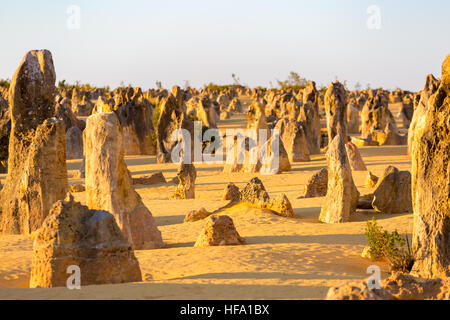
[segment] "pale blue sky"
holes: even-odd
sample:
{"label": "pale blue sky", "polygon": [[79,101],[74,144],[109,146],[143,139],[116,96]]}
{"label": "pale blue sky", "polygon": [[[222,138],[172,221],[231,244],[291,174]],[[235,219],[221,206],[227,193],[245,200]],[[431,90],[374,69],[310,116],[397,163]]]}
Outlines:
{"label": "pale blue sky", "polygon": [[[78,80],[100,86],[118,86],[121,81],[145,88],[155,87],[155,81],[160,80],[165,88],[176,84],[183,85],[185,80],[198,87],[211,81],[221,84],[232,83],[231,73],[236,73],[242,82],[251,86],[275,84],[277,79],[284,80],[291,70],[324,86],[336,78],[348,81],[351,88],[358,81],[365,86],[392,88],[400,87],[411,90],[419,90],[423,87],[426,74],[432,73],[439,77],[441,63],[450,50],[450,1],[446,0],[314,0],[230,0],[224,1],[208,0],[120,0],[42,0],[36,1],[18,0],[12,1],[0,0],[0,78],[11,78],[25,52],[31,49],[49,49],[53,54],[58,80],[65,79],[71,82]],[[81,30],[71,31],[66,27],[67,15],[66,10],[71,4],[81,7]],[[381,30],[369,30],[366,26],[368,15],[366,11],[370,5],[378,5],[381,10]]]}

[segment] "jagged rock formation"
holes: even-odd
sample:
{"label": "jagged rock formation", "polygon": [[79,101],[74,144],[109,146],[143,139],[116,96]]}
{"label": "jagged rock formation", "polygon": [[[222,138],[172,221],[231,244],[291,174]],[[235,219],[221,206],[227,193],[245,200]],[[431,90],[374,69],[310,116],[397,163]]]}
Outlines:
{"label": "jagged rock formation", "polygon": [[371,189],[375,188],[380,178],[371,173],[373,172],[368,172],[368,174],[366,178],[366,182],[365,187]]}
{"label": "jagged rock formation", "polygon": [[225,215],[219,216],[215,215],[211,215],[207,220],[205,226],[197,240],[194,247],[224,246],[237,245],[242,245],[246,243],[245,239],[240,236],[235,227],[233,221],[230,217]]}
{"label": "jagged rock formation", "polygon": [[[158,163],[172,163],[172,151],[182,140],[182,138],[172,140],[172,135],[177,129],[186,129],[190,134],[191,140],[194,136],[194,122],[188,118],[185,113],[182,93],[180,87],[174,87],[168,97],[163,100],[160,106],[161,113],[160,114],[156,130],[157,146],[157,159]],[[190,142],[191,148],[193,148],[192,139]]]}
{"label": "jagged rock formation", "polygon": [[303,162],[310,161],[310,153],[305,133],[302,126],[297,122],[286,117],[279,120],[274,128],[279,131],[281,141],[282,141],[290,162]]}
{"label": "jagged rock formation", "polygon": [[367,168],[358,149],[358,147],[350,141],[345,145],[350,164],[353,170],[358,171],[367,171]]}
{"label": "jagged rock formation", "polygon": [[66,133],[66,156],[67,160],[76,159],[82,159],[83,157],[83,138],[82,131],[76,126],[72,126]]}
{"label": "jagged rock formation", "polygon": [[7,173],[7,163],[9,152],[8,150],[9,146],[9,142],[11,130],[11,120],[8,101],[0,95],[0,173]]}
{"label": "jagged rock formation", "polygon": [[309,179],[307,184],[305,187],[305,194],[300,198],[305,198],[324,197],[327,195],[328,185],[328,169],[324,168],[317,172]]}
{"label": "jagged rock formation", "polygon": [[189,164],[181,163],[178,171],[177,176],[179,180],[179,184],[174,194],[169,198],[171,199],[178,200],[195,199],[195,182],[197,174],[194,164]]}
{"label": "jagged rock formation", "polygon": [[330,84],[325,95],[325,108],[327,119],[328,140],[330,144],[333,140],[338,134],[342,134],[346,143],[347,135],[347,94],[345,89],[343,85],[337,81]]}
{"label": "jagged rock formation", "polygon": [[428,108],[428,101],[431,96],[437,91],[440,85],[440,80],[436,79],[432,74],[428,74],[426,78],[426,82],[424,88],[420,93],[416,95],[416,101],[418,100],[414,107],[414,111],[408,133],[408,151],[411,155],[412,147],[415,137],[415,133],[420,130],[420,127],[423,127],[425,118]]}
{"label": "jagged rock formation", "polygon": [[361,130],[362,138],[366,139],[367,138],[372,135],[374,131],[384,131],[388,125],[397,134],[397,129],[394,118],[388,107],[388,103],[381,93],[377,92],[376,94],[372,94],[368,99],[365,104],[361,113]]}
{"label": "jagged rock formation", "polygon": [[5,186],[1,193],[2,214],[0,218],[0,231],[12,234],[27,234],[38,229],[47,215],[53,203],[64,198],[68,188],[65,149],[65,128],[63,122],[55,119],[50,119],[55,113],[54,95],[55,91],[55,72],[50,51],[29,51],[23,59],[12,80],[9,93],[10,110],[12,125],[9,145],[8,172]]}
{"label": "jagged rock formation", "polygon": [[353,181],[352,173],[345,146],[344,138],[342,134],[338,134],[330,144],[327,154],[328,176],[328,186],[326,198],[320,214],[319,220],[326,223],[342,223],[350,221],[351,214],[355,212],[358,204],[359,193]]}
{"label": "jagged rock formation", "polygon": [[240,197],[240,191],[238,187],[232,183],[229,183],[225,189],[224,191],[223,200],[236,201],[238,201]]}
{"label": "jagged rock formation", "polygon": [[319,94],[316,88],[315,82],[311,81],[306,84],[307,85],[303,91],[303,106],[299,109],[300,113],[296,120],[304,121],[304,131],[308,144],[309,152],[312,154],[320,154],[321,130],[319,110]]}
{"label": "jagged rock formation", "polygon": [[280,194],[275,198],[271,198],[267,192],[261,180],[257,178],[253,178],[240,192],[240,197],[238,201],[232,200],[234,202],[246,203],[260,208],[269,210],[282,217],[294,218],[296,217],[293,211],[292,205],[285,194]]}
{"label": "jagged rock formation", "polygon": [[141,88],[129,88],[129,92],[127,96],[122,93],[122,100],[118,101],[114,108],[122,128],[125,152],[126,155],[156,155],[156,147],[154,137],[155,132],[152,121],[153,117],[153,112],[151,103],[146,99],[144,97]]}
{"label": "jagged rock formation", "polygon": [[424,125],[416,128],[414,142],[412,146],[412,189],[414,216],[413,249],[415,260],[413,273],[426,278],[445,277],[450,277],[450,146],[450,54],[445,60],[442,66],[442,80],[438,89],[430,98],[428,102],[428,109],[423,120]]}
{"label": "jagged rock formation", "polygon": [[75,201],[71,195],[65,200],[56,202],[35,237],[33,249],[33,257],[30,284],[30,288],[48,288],[65,286],[70,275],[67,271],[68,267],[75,265],[80,268],[81,286],[133,282],[142,282],[140,267],[129,242],[124,237],[112,215],[105,211],[90,210]]}
{"label": "jagged rock formation", "polygon": [[143,203],[139,195],[134,189],[131,175],[126,166],[124,159],[124,150],[120,124],[115,113],[99,113],[91,116],[87,119],[85,148],[86,160],[86,180],[85,178],[87,204],[90,209],[105,210],[113,214],[124,235],[130,242],[135,250],[159,248],[163,246],[162,238],[151,213]]}
{"label": "jagged rock formation", "polygon": [[385,171],[383,175],[379,180],[375,188],[374,195],[373,208],[378,212],[388,214],[408,213],[412,212],[411,185],[411,174],[407,171],[399,171],[396,167],[389,166]]}

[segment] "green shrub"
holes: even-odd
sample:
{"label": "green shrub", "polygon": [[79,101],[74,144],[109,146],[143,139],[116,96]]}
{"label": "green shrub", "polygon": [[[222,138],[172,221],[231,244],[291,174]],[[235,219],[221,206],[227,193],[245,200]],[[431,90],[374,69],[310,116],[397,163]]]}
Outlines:
{"label": "green shrub", "polygon": [[365,233],[368,243],[369,251],[369,255],[374,259],[386,258],[389,262],[392,271],[396,271],[409,273],[413,265],[414,261],[407,234],[404,239],[396,230],[391,233],[382,229],[382,227],[378,226],[376,219],[374,217],[372,221],[368,221]]}

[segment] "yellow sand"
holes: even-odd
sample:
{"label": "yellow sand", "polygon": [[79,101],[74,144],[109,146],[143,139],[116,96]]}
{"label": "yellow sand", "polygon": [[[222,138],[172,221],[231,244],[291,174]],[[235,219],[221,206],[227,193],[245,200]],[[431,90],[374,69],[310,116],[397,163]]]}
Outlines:
{"label": "yellow sand", "polygon": [[[318,219],[323,198],[297,199],[303,192],[305,183],[314,172],[326,166],[325,155],[313,156],[311,163],[294,163],[292,172],[274,176],[264,176],[253,174],[223,174],[221,165],[197,165],[196,200],[170,201],[168,196],[176,189],[174,184],[143,187],[138,185],[137,190],[154,216],[167,247],[159,250],[135,251],[141,267],[144,283],[92,286],[73,291],[64,288],[48,289],[27,289],[32,257],[32,240],[27,236],[0,235],[0,299],[323,299],[330,287],[346,281],[367,278],[367,267],[374,264],[379,265],[385,278],[388,267],[386,263],[367,260],[359,257],[366,243],[364,232],[366,221],[376,216],[381,226],[389,230],[398,229],[401,233],[412,233],[413,215],[382,215],[371,212],[360,212],[352,217],[352,222],[338,225],[321,224]],[[188,211],[203,207],[211,211],[228,203],[221,200],[224,188],[230,181],[242,188],[253,176],[259,176],[271,196],[284,191],[292,203],[297,219],[282,218],[267,212],[244,206],[234,207],[226,213],[233,219],[239,234],[247,240],[248,245],[235,247],[192,248],[205,221],[183,224],[183,218]],[[402,170],[410,170],[411,163],[406,146],[360,148],[367,168],[379,177],[387,165],[393,165]],[[168,181],[175,177],[178,166],[171,164],[160,165],[155,163],[155,157],[127,157],[127,165],[135,177],[162,170]],[[245,115],[238,115],[227,121],[221,121],[221,128],[245,127]],[[354,172],[355,182],[362,195],[371,192],[363,186],[367,172]],[[68,168],[70,175],[79,167],[80,161],[68,161]],[[85,202],[85,193],[75,194],[77,200]],[[81,183],[81,180],[70,179],[70,183]]]}

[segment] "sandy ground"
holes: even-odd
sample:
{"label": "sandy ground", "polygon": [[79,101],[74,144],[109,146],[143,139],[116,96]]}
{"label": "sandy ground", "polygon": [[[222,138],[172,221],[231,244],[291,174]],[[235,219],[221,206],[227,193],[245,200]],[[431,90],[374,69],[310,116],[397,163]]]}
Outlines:
{"label": "sandy ground", "polygon": [[[154,216],[167,247],[159,250],[135,251],[140,264],[144,282],[134,284],[91,286],[72,291],[65,288],[47,289],[28,289],[32,255],[32,240],[27,236],[0,235],[0,299],[255,299],[323,299],[330,287],[346,281],[367,278],[366,267],[375,264],[383,269],[383,278],[387,276],[388,267],[386,263],[367,260],[359,257],[366,243],[364,232],[366,221],[376,216],[382,227],[411,235],[413,223],[413,215],[387,215],[377,214],[373,211],[360,211],[353,216],[350,223],[335,225],[321,224],[318,219],[323,198],[297,199],[303,192],[305,183],[314,172],[326,166],[325,155],[317,155],[309,163],[294,163],[292,172],[274,176],[266,176],[254,174],[222,174],[222,165],[197,165],[196,200],[170,201],[169,196],[175,189],[175,185],[138,186],[137,190]],[[205,222],[183,224],[186,212],[203,207],[212,211],[228,203],[221,200],[224,188],[230,181],[242,188],[255,175],[261,179],[270,195],[285,192],[292,203],[297,219],[282,218],[271,213],[244,206],[235,207],[225,213],[233,218],[238,231],[248,242],[246,246],[229,247],[192,248]],[[410,170],[411,163],[406,146],[360,148],[368,169],[377,175],[381,175],[387,165],[393,165],[402,170]],[[175,177],[178,166],[171,164],[157,165],[154,157],[127,157],[127,165],[135,177],[162,170],[168,181]],[[220,122],[220,128],[236,128],[245,126],[245,115],[235,115],[232,119]],[[354,172],[355,182],[362,195],[371,192],[363,186],[367,172]],[[80,161],[68,161],[69,175],[78,168]],[[85,202],[85,193],[75,194],[77,200]],[[71,184],[82,183],[82,180],[70,179]],[[395,113],[399,106],[392,106]],[[5,174],[0,177],[4,182]]]}

